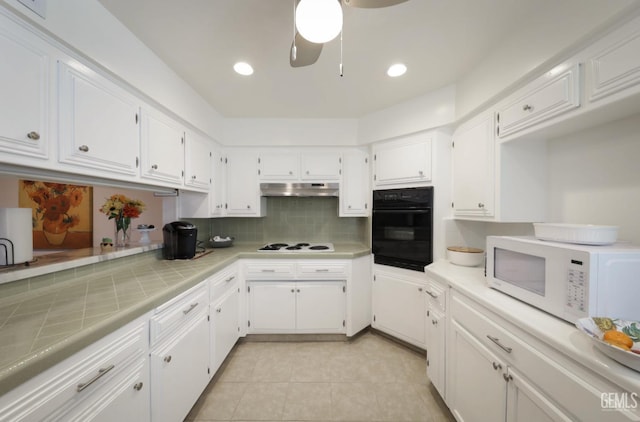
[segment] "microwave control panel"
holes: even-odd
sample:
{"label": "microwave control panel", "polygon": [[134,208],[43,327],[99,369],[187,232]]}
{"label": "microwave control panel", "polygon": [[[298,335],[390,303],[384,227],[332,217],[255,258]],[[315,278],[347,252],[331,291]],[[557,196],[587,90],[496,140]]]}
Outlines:
{"label": "microwave control panel", "polygon": [[581,312],[585,312],[587,307],[587,283],[585,271],[580,268],[569,268],[567,272],[567,299],[566,304],[568,308]]}

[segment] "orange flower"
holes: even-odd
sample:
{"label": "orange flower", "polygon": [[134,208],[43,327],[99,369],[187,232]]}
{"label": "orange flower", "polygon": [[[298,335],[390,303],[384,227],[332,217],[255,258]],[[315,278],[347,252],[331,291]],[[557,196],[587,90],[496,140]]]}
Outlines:
{"label": "orange flower", "polygon": [[70,195],[70,204],[72,207],[76,207],[80,205],[83,199],[83,195],[81,190],[77,189],[79,190],[73,190]]}

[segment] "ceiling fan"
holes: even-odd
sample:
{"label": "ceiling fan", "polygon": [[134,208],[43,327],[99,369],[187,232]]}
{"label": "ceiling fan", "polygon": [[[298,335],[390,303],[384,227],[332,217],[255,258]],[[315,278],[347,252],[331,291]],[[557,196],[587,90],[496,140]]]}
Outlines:
{"label": "ceiling fan", "polygon": [[342,6],[347,6],[361,8],[382,8],[402,3],[409,0],[294,0],[294,37],[290,52],[290,66],[295,67],[301,67],[311,65],[317,61],[323,48],[323,44],[335,38],[342,30]]}

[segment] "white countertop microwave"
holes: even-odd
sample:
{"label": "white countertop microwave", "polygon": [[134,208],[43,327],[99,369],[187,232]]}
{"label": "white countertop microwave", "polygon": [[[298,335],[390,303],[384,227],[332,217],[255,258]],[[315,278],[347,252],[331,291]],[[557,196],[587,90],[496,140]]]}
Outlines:
{"label": "white countertop microwave", "polygon": [[625,243],[600,246],[581,245],[540,240],[533,237],[488,236],[486,248],[487,256],[486,271],[488,286],[574,324],[580,317],[598,316],[640,321],[640,247]]}

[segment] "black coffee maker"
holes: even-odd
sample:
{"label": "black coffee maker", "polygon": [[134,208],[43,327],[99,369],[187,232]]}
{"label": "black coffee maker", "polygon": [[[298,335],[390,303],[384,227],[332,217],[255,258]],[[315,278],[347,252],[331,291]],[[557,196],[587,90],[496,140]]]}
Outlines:
{"label": "black coffee maker", "polygon": [[197,227],[188,222],[182,221],[175,221],[164,225],[163,230],[164,247],[163,248],[163,258],[168,260],[181,259],[190,259],[195,256],[197,237]]}

